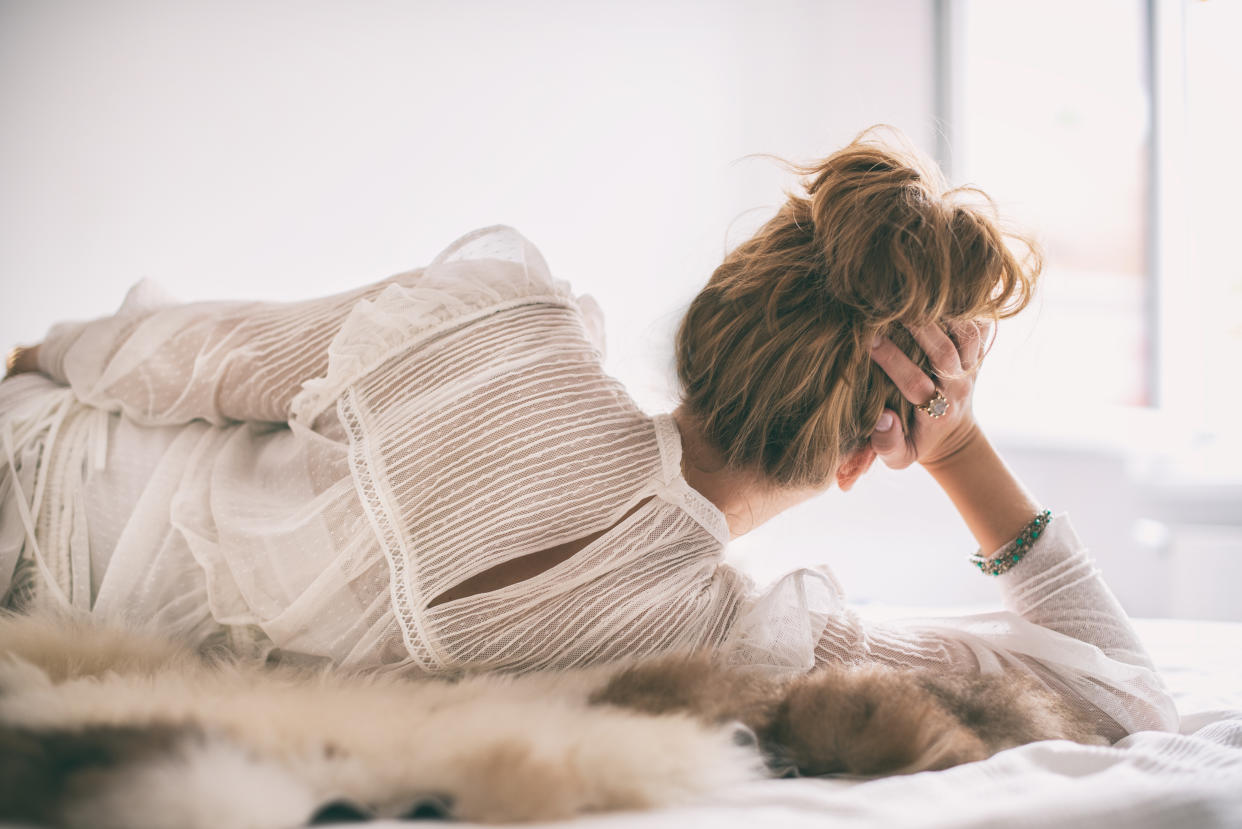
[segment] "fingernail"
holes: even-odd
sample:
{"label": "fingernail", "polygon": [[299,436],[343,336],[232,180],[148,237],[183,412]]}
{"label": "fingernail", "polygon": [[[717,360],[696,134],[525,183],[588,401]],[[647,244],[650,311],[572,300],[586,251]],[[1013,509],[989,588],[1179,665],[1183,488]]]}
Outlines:
{"label": "fingernail", "polygon": [[884,432],[888,431],[892,428],[894,416],[891,412],[885,411],[878,420],[875,429],[878,432]]}
{"label": "fingernail", "polygon": [[882,336],[880,334],[876,334],[873,338],[871,342],[871,348],[873,349],[877,348],[880,344],[882,340]]}

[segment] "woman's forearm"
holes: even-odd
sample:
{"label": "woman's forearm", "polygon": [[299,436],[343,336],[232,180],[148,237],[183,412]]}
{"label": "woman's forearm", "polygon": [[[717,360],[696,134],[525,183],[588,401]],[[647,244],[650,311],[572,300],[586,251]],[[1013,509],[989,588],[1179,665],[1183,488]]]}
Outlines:
{"label": "woman's forearm", "polygon": [[[903,468],[917,461],[927,469],[952,501],[986,556],[1015,539],[1041,509],[985,437],[974,418],[971,403],[978,366],[983,356],[987,330],[972,322],[950,325],[953,338],[936,322],[907,327],[910,333],[932,361],[936,382],[886,336],[876,336],[871,355],[916,410],[910,437],[904,434],[902,421],[895,411],[886,410],[878,420],[870,442],[871,449],[891,468]],[[936,412],[928,404],[935,399],[942,404]]]}
{"label": "woman's forearm", "polygon": [[179,304],[161,299],[150,286],[132,290],[120,312],[89,321],[60,323],[51,327],[37,356],[38,368],[54,380],[72,387],[79,401],[106,411],[121,412],[143,425],[174,425],[201,419],[221,426],[234,421],[287,422],[291,403],[306,381],[326,375],[330,344],[351,312],[362,300],[374,298],[396,282],[395,278],[329,297],[295,302],[199,302]]}
{"label": "woman's forearm", "polygon": [[1013,540],[1042,507],[1023,486],[982,432],[976,429],[972,438],[953,454],[934,464],[924,465],[953,503],[978,543],[983,554],[989,554]]}

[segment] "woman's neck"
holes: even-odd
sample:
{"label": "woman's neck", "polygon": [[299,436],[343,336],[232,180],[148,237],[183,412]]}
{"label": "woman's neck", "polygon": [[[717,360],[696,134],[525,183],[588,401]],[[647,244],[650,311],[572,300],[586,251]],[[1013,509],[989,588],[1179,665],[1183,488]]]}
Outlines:
{"label": "woman's neck", "polygon": [[735,470],[727,466],[720,452],[708,443],[694,418],[681,405],[671,413],[681,434],[683,474],[688,484],[713,504],[726,517],[731,537],[736,538],[752,530],[781,512],[819,493],[821,489],[793,489],[778,486],[758,472]]}

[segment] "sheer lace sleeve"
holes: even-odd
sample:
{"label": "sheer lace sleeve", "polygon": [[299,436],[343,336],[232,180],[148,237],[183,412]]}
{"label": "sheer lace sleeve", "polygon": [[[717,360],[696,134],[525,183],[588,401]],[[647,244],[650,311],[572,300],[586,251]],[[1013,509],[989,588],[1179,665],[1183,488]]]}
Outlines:
{"label": "sheer lace sleeve", "polygon": [[877,661],[899,667],[991,672],[1012,669],[1028,671],[1096,719],[1113,740],[1139,730],[1176,730],[1177,716],[1173,703],[1124,613],[1094,567],[1065,516],[1057,516],[1021,564],[996,579],[1006,611],[953,618],[913,619],[889,623],[867,622],[845,604],[841,589],[827,570],[802,570],[788,575],[763,592],[752,592],[744,604],[727,646],[735,661],[804,671],[819,664]]}
{"label": "sheer lace sleeve", "polygon": [[324,373],[329,345],[353,306],[383,290],[385,283],[321,299],[293,303],[213,302],[179,304],[168,301],[149,281],[134,286],[117,314],[92,321],[58,324],[49,331],[40,352],[41,368],[51,377],[72,387],[80,400],[98,408],[123,412],[134,421],[150,425],[177,424],[200,418],[218,425],[237,420],[287,421],[291,402],[304,381]]}
{"label": "sheer lace sleeve", "polygon": [[441,325],[482,313],[498,303],[526,296],[568,291],[568,286],[553,280],[537,251],[513,229],[495,226],[465,235],[442,253],[431,266],[335,296],[294,303],[224,302],[173,304],[148,282],[135,286],[116,315],[89,322],[60,324],[51,329],[40,352],[41,368],[52,377],[71,386],[81,401],[111,411],[121,411],[137,422],[154,425],[202,419],[217,424],[241,420],[285,422],[300,416],[310,422],[345,386],[420,335]]}

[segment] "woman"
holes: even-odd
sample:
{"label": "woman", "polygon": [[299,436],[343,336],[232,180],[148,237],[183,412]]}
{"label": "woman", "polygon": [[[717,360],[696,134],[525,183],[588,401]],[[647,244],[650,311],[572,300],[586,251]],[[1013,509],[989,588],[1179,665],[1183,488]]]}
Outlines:
{"label": "woman", "polygon": [[[481,668],[517,671],[567,667],[687,648],[722,648],[732,661],[803,671],[818,663],[870,660],[951,671],[1027,669],[1115,738],[1139,729],[1174,727],[1176,714],[1133,631],[1063,517],[1049,518],[1000,460],[972,418],[970,399],[989,321],[1018,312],[1028,301],[1039,266],[1014,258],[992,218],[965,204],[917,157],[861,139],[808,170],[807,189],[726,259],[691,305],[676,337],[683,402],[673,413],[648,417],[603,370],[598,310],[551,276],[537,250],[510,228],[488,228],[462,237],[427,267],[346,294],[302,303],[163,303],[141,284],[112,318],[55,326],[40,347],[18,351],[0,393],[0,430],[7,461],[1,482],[0,575],[12,606],[47,600],[246,654],[322,657],[344,665],[442,673]],[[1010,613],[905,626],[868,626],[842,605],[840,589],[825,572],[795,572],[763,594],[721,559],[726,542],[834,484],[847,490],[878,456],[895,468],[922,462],[948,494],[981,546],[980,569],[995,576]]]}

